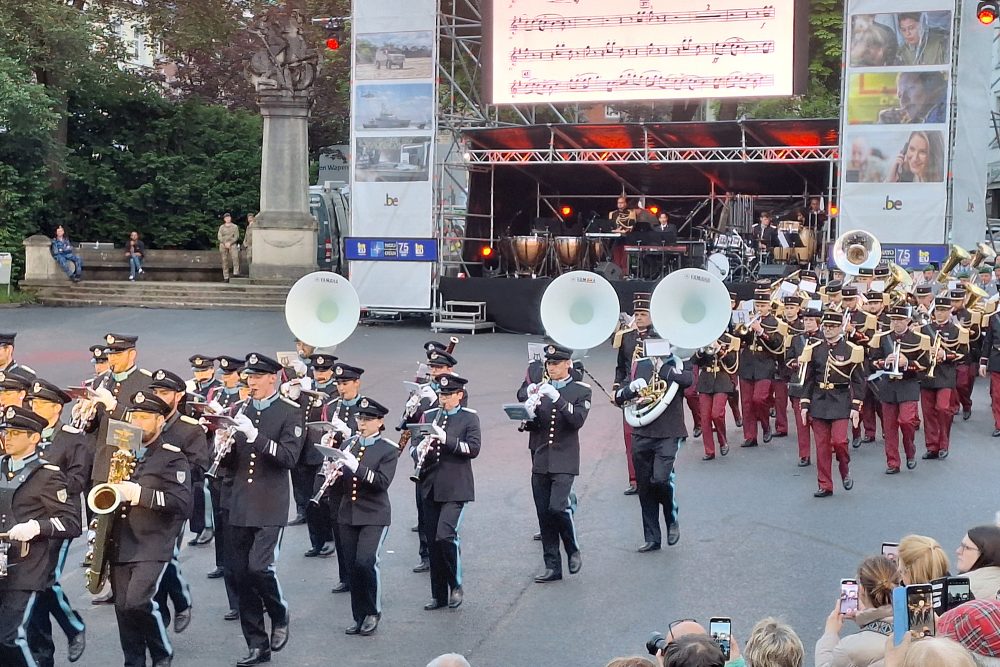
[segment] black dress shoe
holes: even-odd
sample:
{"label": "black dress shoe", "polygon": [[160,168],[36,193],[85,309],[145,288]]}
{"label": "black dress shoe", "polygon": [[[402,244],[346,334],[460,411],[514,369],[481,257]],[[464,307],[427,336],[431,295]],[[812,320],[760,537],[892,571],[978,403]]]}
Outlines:
{"label": "black dress shoe", "polygon": [[411,569],[414,573],[418,573],[429,572],[430,568],[429,558],[423,558],[418,565]]}
{"label": "black dress shoe", "polygon": [[702,433],[702,429],[698,427],[697,427],[695,428],[694,428],[692,433],[692,437],[696,438],[701,437]]}
{"label": "black dress shoe", "polygon": [[741,448],[748,448],[757,447],[758,443],[756,439],[747,439],[741,444]]}
{"label": "black dress shoe", "polygon": [[304,514],[297,514],[297,516],[292,520],[288,522],[288,526],[294,526],[301,525],[306,523],[306,518]]}
{"label": "black dress shoe", "polygon": [[113,591],[109,586],[108,592],[104,594],[92,598],[91,603],[93,605],[109,605],[114,604],[114,596]]}
{"label": "black dress shoe", "polygon": [[350,635],[356,635],[360,633],[361,622],[356,624],[349,626],[345,629],[345,634]]}
{"label": "black dress shoe", "polygon": [[888,475],[892,475],[897,474],[901,471],[899,467],[893,467],[891,466],[886,468],[885,474]]}
{"label": "black dress shoe", "polygon": [[207,574],[207,578],[212,579],[216,579],[224,577],[224,571],[222,567],[217,567]]}
{"label": "black dress shoe", "polygon": [[765,431],[762,437],[762,440],[765,444],[770,442],[771,441],[773,436],[771,432],[769,431]]}
{"label": "black dress shoe", "polygon": [[373,634],[377,628],[379,621],[379,615],[370,615],[365,618],[360,627],[359,634],[363,636],[369,636]]}
{"label": "black dress shoe", "polygon": [[860,437],[852,437],[850,441],[851,447],[856,449],[860,447],[861,443],[861,441]]}
{"label": "black dress shoe", "polygon": [[833,495],[833,491],[829,490],[819,489],[813,495],[817,498],[823,498],[828,497]]}
{"label": "black dress shoe", "polygon": [[783,438],[788,436],[788,432],[777,432],[773,434],[773,437],[778,438]]}
{"label": "black dress shoe", "polygon": [[230,609],[224,614],[223,619],[229,621],[238,620],[240,615],[238,609]]}
{"label": "black dress shoe", "polygon": [[861,443],[866,444],[872,443],[876,440],[874,436],[867,436],[867,435],[863,437],[862,436]]}
{"label": "black dress shoe", "polygon": [[949,450],[942,450],[938,452],[938,458],[943,460],[947,458],[949,454]]}
{"label": "black dress shoe", "polygon": [[320,558],[321,557],[325,558],[335,554],[336,550],[335,544],[331,542],[328,542],[320,549],[318,554]]}
{"label": "black dress shoe", "polygon": [[995,429],[992,434],[992,437],[997,438],[995,437],[1000,437],[1000,429]]}
{"label": "black dress shoe", "polygon": [[554,570],[546,569],[543,573],[534,577],[534,581],[537,583],[543,583],[557,581],[562,579],[562,575]]}
{"label": "black dress shoe", "polygon": [[704,454],[702,458],[703,461],[710,461],[715,459],[715,455],[713,454]]}
{"label": "black dress shoe", "polygon": [[83,654],[86,646],[86,633],[85,630],[79,632],[68,640],[68,661],[72,663],[78,661]]}
{"label": "black dress shoe", "polygon": [[444,608],[448,605],[444,602],[440,601],[435,598],[428,603],[424,605],[423,609],[429,611]]}
{"label": "black dress shoe", "polygon": [[286,645],[288,641],[290,632],[290,625],[288,617],[281,623],[273,623],[270,638],[271,650],[277,652],[283,649]]}
{"label": "black dress shoe", "polygon": [[728,444],[722,444],[719,451],[721,456],[726,456],[729,452],[729,448]]}
{"label": "black dress shoe", "polygon": [[800,458],[798,463],[798,467],[807,467],[811,465],[811,461],[810,458],[806,457],[807,458]]}
{"label": "black dress shoe", "polygon": [[568,556],[568,570],[570,574],[575,574],[579,572],[582,567],[582,555],[579,550]]}
{"label": "black dress shoe", "polygon": [[541,534],[540,532],[536,532],[535,534],[534,532],[532,539],[535,541],[541,541]]}
{"label": "black dress shoe", "polygon": [[670,546],[677,544],[680,538],[679,522],[674,522],[668,526],[667,531],[667,544]]}
{"label": "black dress shoe", "polygon": [[270,650],[255,648],[249,650],[249,654],[245,657],[236,663],[237,667],[249,667],[251,666],[270,662],[271,658],[271,654]]}
{"label": "black dress shoe", "polygon": [[456,609],[463,603],[464,597],[464,592],[462,587],[457,587],[451,591],[448,602],[448,607],[452,609]]}
{"label": "black dress shoe", "polygon": [[906,467],[911,470],[915,468],[917,465],[917,461],[914,459],[907,459],[906,463]]}
{"label": "black dress shoe", "polygon": [[172,657],[168,656],[155,661],[152,663],[152,667],[171,667],[172,663]]}
{"label": "black dress shoe", "polygon": [[182,633],[189,625],[191,621],[192,611],[192,607],[190,606],[181,611],[177,611],[174,620],[174,631],[177,633]]}
{"label": "black dress shoe", "polygon": [[928,451],[923,454],[922,458],[926,460],[930,460],[939,459],[939,452],[932,452]]}
{"label": "black dress shoe", "polygon": [[854,487],[854,482],[852,478],[848,475],[847,477],[843,478],[842,482],[844,490],[850,490]]}
{"label": "black dress shoe", "polygon": [[637,494],[637,487],[634,483],[629,485],[629,487],[622,494],[628,496]]}
{"label": "black dress shoe", "polygon": [[308,550],[304,553],[304,557],[311,558],[319,556],[320,552],[320,547],[313,546]]}
{"label": "black dress shoe", "polygon": [[963,411],[962,416],[963,421],[967,420],[971,418],[971,410],[967,410]]}
{"label": "black dress shoe", "polygon": [[646,542],[636,550],[639,553],[644,553],[659,550],[661,549],[661,545],[657,543],[651,542]]}
{"label": "black dress shoe", "polygon": [[188,543],[193,546],[203,546],[209,544],[214,538],[214,530],[210,528],[207,528],[197,535],[195,539],[192,540]]}
{"label": "black dress shoe", "polygon": [[340,582],[332,588],[331,592],[335,594],[349,592],[349,585],[344,582]]}

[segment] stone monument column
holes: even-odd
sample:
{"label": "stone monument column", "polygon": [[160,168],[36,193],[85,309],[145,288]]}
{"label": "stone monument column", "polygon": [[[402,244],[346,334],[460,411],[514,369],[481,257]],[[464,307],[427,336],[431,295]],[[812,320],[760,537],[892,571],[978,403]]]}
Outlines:
{"label": "stone monument column", "polygon": [[254,54],[248,66],[248,74],[257,91],[257,100],[263,119],[263,132],[260,209],[253,227],[253,252],[249,275],[252,280],[294,280],[317,269],[317,222],[310,213],[308,189],[308,122],[313,101],[313,85],[317,71],[318,55],[315,49],[308,48],[302,36],[303,19],[298,11],[272,10],[253,29],[263,43],[263,48]]}

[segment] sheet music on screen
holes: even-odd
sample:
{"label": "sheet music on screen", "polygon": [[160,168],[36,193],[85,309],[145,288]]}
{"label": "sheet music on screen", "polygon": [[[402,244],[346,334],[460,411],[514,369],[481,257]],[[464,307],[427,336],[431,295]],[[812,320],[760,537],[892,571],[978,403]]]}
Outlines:
{"label": "sheet music on screen", "polygon": [[678,0],[484,0],[484,49],[487,71],[486,93],[494,104],[554,102],[606,102],[635,100],[786,96],[801,92],[805,81],[808,0],[717,0],[695,3]]}

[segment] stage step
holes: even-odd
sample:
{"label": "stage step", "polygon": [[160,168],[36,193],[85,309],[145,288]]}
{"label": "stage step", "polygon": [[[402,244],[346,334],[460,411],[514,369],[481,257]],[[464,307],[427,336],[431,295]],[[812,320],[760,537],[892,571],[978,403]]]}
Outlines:
{"label": "stage step", "polygon": [[61,306],[85,306],[243,310],[282,310],[290,285],[271,285],[181,282],[123,281],[85,281],[78,283],[59,281],[20,282],[21,289],[31,292],[42,305]]}

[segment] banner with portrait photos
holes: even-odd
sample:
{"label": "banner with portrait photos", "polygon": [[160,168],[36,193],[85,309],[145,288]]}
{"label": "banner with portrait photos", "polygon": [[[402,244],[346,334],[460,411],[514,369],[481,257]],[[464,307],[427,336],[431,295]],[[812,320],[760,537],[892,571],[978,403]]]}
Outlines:
{"label": "banner with portrait photos", "polygon": [[352,34],[351,129],[351,228],[347,248],[389,249],[393,252],[359,253],[349,264],[349,279],[358,292],[362,307],[402,310],[425,310],[431,307],[433,275],[437,253],[416,252],[434,238],[433,211],[433,177],[436,128],[437,0],[355,0],[353,4]]}
{"label": "banner with portrait photos", "polygon": [[841,112],[840,231],[860,229],[873,233],[882,243],[942,243],[946,234],[947,183],[946,178],[949,159],[949,115],[951,88],[951,56],[954,0],[898,0],[890,4],[882,0],[848,0],[847,13],[843,98]]}

